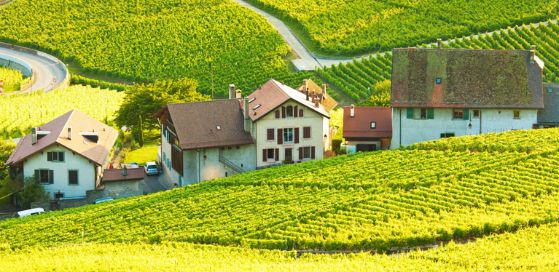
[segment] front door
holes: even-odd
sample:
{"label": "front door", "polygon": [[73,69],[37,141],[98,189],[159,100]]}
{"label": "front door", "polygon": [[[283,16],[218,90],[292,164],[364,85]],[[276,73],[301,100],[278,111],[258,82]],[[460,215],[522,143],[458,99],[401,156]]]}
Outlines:
{"label": "front door", "polygon": [[285,151],[285,162],[287,163],[291,163],[293,161],[292,154],[292,148],[286,148]]}

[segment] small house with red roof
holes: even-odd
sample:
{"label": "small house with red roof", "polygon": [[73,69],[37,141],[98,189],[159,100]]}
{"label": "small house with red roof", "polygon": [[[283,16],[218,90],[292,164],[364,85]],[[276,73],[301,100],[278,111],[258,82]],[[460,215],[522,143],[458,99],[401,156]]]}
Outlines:
{"label": "small house with red roof", "polygon": [[392,113],[390,108],[385,107],[356,106],[352,105],[344,107],[343,118],[343,137],[345,141],[346,150],[350,153],[389,149],[392,135]]}

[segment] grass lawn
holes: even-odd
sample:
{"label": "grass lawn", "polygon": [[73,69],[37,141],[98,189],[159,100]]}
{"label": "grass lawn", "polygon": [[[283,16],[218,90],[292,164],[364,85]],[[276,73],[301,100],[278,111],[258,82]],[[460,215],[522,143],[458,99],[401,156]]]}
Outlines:
{"label": "grass lawn", "polygon": [[126,155],[124,161],[126,162],[124,163],[137,162],[141,164],[145,164],[145,162],[152,161],[157,161],[158,143],[157,139],[155,140],[146,141],[143,147],[129,152]]}

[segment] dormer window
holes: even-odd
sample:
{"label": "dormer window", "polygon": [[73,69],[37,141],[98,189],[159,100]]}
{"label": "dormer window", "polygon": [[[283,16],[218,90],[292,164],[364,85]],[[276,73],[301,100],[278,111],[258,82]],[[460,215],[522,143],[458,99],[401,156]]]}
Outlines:
{"label": "dormer window", "polygon": [[99,139],[99,137],[98,133],[94,132],[82,132],[81,135],[88,140],[92,142],[97,143]]}
{"label": "dormer window", "polygon": [[248,103],[251,103],[257,99],[253,97],[254,98],[250,98],[248,101]]}
{"label": "dormer window", "polygon": [[373,121],[371,122],[370,123],[370,128],[372,129],[376,129],[376,123],[377,122]]}

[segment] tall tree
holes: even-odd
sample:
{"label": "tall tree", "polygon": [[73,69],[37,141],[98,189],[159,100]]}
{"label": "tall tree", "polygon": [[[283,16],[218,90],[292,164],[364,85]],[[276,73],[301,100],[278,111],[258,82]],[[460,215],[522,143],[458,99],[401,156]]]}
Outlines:
{"label": "tall tree", "polygon": [[155,115],[160,109],[168,104],[201,101],[205,101],[211,99],[207,96],[202,94],[197,91],[197,81],[185,77],[184,79],[155,81],[154,83],[134,85],[125,91],[126,95],[123,103],[118,111],[115,120],[118,126],[126,126],[131,128],[136,138],[140,138],[141,128],[145,129],[152,129],[157,128],[158,124]]}

